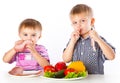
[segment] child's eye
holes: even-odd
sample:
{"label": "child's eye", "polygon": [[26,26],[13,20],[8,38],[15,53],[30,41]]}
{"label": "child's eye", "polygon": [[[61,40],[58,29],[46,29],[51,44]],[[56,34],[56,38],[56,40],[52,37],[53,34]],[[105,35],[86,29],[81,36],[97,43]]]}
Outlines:
{"label": "child's eye", "polygon": [[85,22],[87,20],[82,19],[84,20],[81,20],[81,22]]}
{"label": "child's eye", "polygon": [[32,37],[33,35],[33,37],[37,35],[33,34]]}
{"label": "child's eye", "polygon": [[26,34],[24,34],[24,36],[29,36]]}
{"label": "child's eye", "polygon": [[73,22],[73,24],[77,24],[77,22]]}

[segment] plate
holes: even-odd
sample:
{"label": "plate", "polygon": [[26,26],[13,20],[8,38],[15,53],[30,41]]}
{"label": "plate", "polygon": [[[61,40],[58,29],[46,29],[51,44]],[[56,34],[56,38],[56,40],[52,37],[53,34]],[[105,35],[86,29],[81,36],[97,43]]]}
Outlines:
{"label": "plate", "polygon": [[8,74],[9,76],[18,77],[37,77],[41,75],[42,75],[42,71],[25,71],[24,70],[23,75],[13,75],[9,73]]}
{"label": "plate", "polygon": [[42,76],[39,76],[44,79],[55,80],[65,80],[63,81],[67,80],[65,81],[74,80],[79,80],[84,79],[88,76],[84,77],[72,78],[50,78]]}
{"label": "plate", "polygon": [[88,77],[88,72],[87,75],[84,77],[72,78],[51,78],[43,76],[39,76],[44,79],[55,80],[61,80],[65,81],[66,79],[66,81],[73,80],[79,80],[84,79]]}

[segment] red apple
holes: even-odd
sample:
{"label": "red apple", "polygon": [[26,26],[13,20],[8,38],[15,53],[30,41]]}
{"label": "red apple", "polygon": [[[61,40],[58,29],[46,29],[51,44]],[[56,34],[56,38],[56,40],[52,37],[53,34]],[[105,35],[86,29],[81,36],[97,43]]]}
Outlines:
{"label": "red apple", "polygon": [[61,61],[62,62],[57,62],[55,65],[56,72],[57,71],[59,71],[67,68],[66,63]]}

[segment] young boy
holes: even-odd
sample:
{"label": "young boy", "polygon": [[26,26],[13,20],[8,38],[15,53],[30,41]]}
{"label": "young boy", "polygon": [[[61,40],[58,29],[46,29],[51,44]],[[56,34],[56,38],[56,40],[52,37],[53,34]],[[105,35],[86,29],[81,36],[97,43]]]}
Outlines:
{"label": "young boy", "polygon": [[71,35],[71,38],[68,43],[66,48],[65,49],[63,53],[63,59],[65,62],[76,61],[80,60],[84,63],[89,74],[104,74],[104,68],[103,63],[104,65],[105,60],[113,60],[115,57],[115,48],[108,43],[107,42],[103,37],[99,36],[97,32],[94,29],[94,25],[95,19],[93,18],[93,14],[92,9],[88,6],[84,4],[77,4],[77,5],[73,7],[70,13],[70,17],[74,30]]}
{"label": "young boy", "polygon": [[12,62],[16,61],[16,67],[11,70],[9,73],[14,75],[20,73],[17,71],[26,70],[42,70],[44,66],[48,65],[50,64],[48,55],[47,50],[43,45],[38,45],[37,42],[41,37],[42,30],[42,26],[40,22],[34,19],[26,19],[22,21],[19,27],[19,38],[20,36],[21,40],[16,41],[15,45],[7,52],[5,54],[3,57],[3,61],[7,63],[14,63]]}

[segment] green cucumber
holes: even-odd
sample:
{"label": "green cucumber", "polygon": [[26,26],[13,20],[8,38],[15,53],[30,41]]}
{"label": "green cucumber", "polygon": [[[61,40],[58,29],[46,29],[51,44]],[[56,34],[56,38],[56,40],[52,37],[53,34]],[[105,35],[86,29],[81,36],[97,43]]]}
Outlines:
{"label": "green cucumber", "polygon": [[55,78],[61,78],[65,77],[64,73],[64,70],[65,69],[61,70],[55,73]]}

